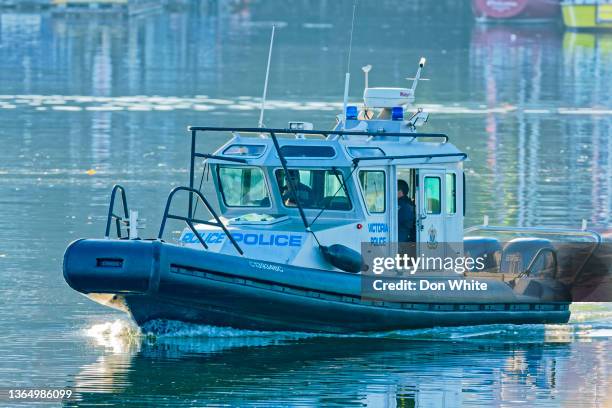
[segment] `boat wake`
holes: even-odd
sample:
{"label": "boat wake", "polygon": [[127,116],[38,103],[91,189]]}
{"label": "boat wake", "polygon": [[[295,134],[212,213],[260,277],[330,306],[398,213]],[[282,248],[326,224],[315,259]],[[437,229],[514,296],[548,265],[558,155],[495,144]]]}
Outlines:
{"label": "boat wake", "polygon": [[111,322],[106,322],[95,324],[84,330],[85,336],[93,340],[94,344],[117,354],[140,352],[144,350],[147,354],[163,352],[154,346],[164,345],[163,351],[164,355],[190,352],[201,353],[213,353],[240,347],[262,347],[321,336],[333,337],[333,335],[293,332],[278,332],[245,330],[167,320],[156,320],[148,322],[140,328],[132,322],[127,320],[118,319]]}
{"label": "boat wake", "polygon": [[246,330],[215,326],[197,324],[168,320],[154,320],[144,324],[140,329],[141,335],[150,337],[161,338],[179,338],[183,337],[188,338],[223,338],[246,337],[269,337],[289,339],[297,339],[315,336],[318,334],[295,332],[281,332]]}
{"label": "boat wake", "polygon": [[413,341],[461,342],[512,343],[568,343],[612,338],[612,305],[608,303],[585,303],[572,305],[572,317],[569,324],[552,324],[512,325],[508,324],[454,327],[439,327],[427,329],[404,330],[380,333],[328,334],[321,333],[254,331],[195,324],[168,320],[153,320],[140,327],[128,320],[121,319],[95,324],[84,330],[85,335],[93,340],[95,344],[118,353],[133,351],[140,351],[143,345],[160,344],[189,346],[193,351],[217,352],[230,348],[276,345],[314,338],[374,338]]}
{"label": "boat wake", "polygon": [[139,350],[141,331],[135,324],[126,320],[118,319],[111,322],[106,322],[95,324],[84,330],[84,335],[92,340],[98,346],[111,350],[116,353],[121,353],[133,350]]}
{"label": "boat wake", "polygon": [[412,330],[404,330],[376,335],[391,338],[400,338],[417,341],[464,341],[494,343],[564,343],[586,341],[596,338],[612,338],[612,303],[580,303],[571,305],[572,314],[569,324],[538,324],[516,325],[509,324],[451,327],[437,327],[428,329]]}

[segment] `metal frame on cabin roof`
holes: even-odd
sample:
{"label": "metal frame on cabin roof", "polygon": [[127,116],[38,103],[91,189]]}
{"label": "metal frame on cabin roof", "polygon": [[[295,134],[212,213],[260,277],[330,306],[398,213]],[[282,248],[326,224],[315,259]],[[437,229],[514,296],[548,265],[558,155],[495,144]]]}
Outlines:
{"label": "metal frame on cabin roof", "polygon": [[273,128],[223,127],[207,127],[191,126],[187,128],[193,134],[199,131],[203,132],[224,131],[243,133],[254,133],[259,134],[263,133],[274,134],[295,134],[318,135],[328,137],[331,135],[340,136],[355,136],[402,137],[415,139],[420,138],[439,138],[444,139],[443,143],[448,142],[449,138],[446,134],[440,133],[399,133],[377,132],[352,131],[348,130],[341,131],[333,130],[310,130],[288,129]]}

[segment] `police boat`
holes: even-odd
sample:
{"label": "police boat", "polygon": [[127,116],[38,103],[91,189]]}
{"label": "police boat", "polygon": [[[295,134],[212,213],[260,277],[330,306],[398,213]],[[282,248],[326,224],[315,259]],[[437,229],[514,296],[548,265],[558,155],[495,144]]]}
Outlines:
{"label": "police boat", "polygon": [[[561,263],[552,237],[564,236],[598,245],[602,241],[598,232],[582,229],[513,228],[484,225],[464,229],[466,177],[463,169],[467,156],[443,134],[416,131],[429,119],[425,110],[413,108],[415,90],[425,63],[421,60],[411,88],[368,87],[367,77],[370,66],[363,67],[366,77],[363,106],[346,104],[333,130],[317,130],[308,122],[290,122],[288,128],[253,128],[189,127],[191,151],[188,185],[175,188],[169,193],[157,237],[145,240],[138,237],[138,214],[128,209],[125,189],[117,184],[112,191],[104,239],[80,239],[68,245],[62,266],[65,280],[74,289],[99,303],[128,312],[137,324],[163,319],[255,330],[345,333],[460,325],[507,323],[565,323],[570,317],[571,284],[580,272],[577,266],[560,280]],[[459,273],[438,267],[424,268],[413,274],[394,273],[383,283],[396,282],[395,288],[410,286],[410,281],[425,280],[438,290],[407,290],[387,296],[375,291],[381,282],[373,267],[371,253],[385,253],[393,260],[398,239],[398,180],[404,180],[413,213],[410,235],[412,253],[422,255],[436,251],[455,259],[476,254],[487,258],[484,270],[470,267]],[[230,140],[212,154],[200,151],[207,135],[230,135]],[[184,224],[184,230],[172,241],[166,232],[168,222]],[[209,176],[210,189],[198,184],[200,164]],[[444,286],[444,282],[466,283],[459,291]],[[476,284],[487,290],[472,290]]]}

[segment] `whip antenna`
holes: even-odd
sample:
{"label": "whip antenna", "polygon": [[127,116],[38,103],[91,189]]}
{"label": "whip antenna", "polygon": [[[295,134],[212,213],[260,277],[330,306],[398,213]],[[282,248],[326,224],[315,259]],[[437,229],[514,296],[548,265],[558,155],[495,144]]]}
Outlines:
{"label": "whip antenna", "polygon": [[424,67],[426,62],[426,58],[422,57],[421,57],[419,61],[419,66],[416,73],[415,77],[410,77],[405,79],[409,80],[413,81],[412,85],[410,89],[410,103],[413,103],[415,98],[415,92],[419,81],[427,81],[430,79],[422,78],[421,77],[421,72]]}
{"label": "whip antenna", "polygon": [[344,116],[344,121],[343,128],[346,129],[346,112],[348,100],[348,96],[350,80],[350,67],[352,47],[353,36],[355,16],[356,12],[357,0],[354,0],[352,19],[351,26],[348,57],[347,60],[347,71],[345,75],[345,82],[343,104],[343,111],[342,115]]}
{"label": "whip antenna", "polygon": [[263,121],[265,109],[265,105],[267,93],[268,82],[270,67],[272,53],[275,31],[275,26],[272,26],[272,29],[269,49],[265,79],[264,86],[263,94],[261,104],[259,121],[258,125],[259,129],[264,127]]}

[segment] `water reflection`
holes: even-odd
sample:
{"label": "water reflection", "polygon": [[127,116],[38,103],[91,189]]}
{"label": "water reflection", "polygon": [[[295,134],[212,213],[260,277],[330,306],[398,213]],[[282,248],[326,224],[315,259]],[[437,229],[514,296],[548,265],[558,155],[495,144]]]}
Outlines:
{"label": "water reflection", "polygon": [[[609,85],[612,81],[612,35],[604,33],[588,33],[566,32],[563,37],[564,73],[575,87],[566,89],[566,98],[578,104],[588,102],[589,95],[595,102],[595,108],[603,109],[610,108],[611,102],[609,91]],[[591,120],[587,117],[574,121],[569,121],[565,130],[567,134],[581,133],[585,131],[591,134],[591,138],[585,143],[584,150],[592,149],[591,168],[591,182],[593,187],[591,194],[593,213],[593,218],[606,225],[610,225],[612,209],[612,140],[609,136],[612,131],[612,116],[604,115]]]}
{"label": "water reflection", "polygon": [[[612,75],[610,64],[601,63],[610,59],[610,52],[605,45],[584,50],[576,44],[605,44],[605,37],[595,39],[594,34],[560,33],[555,26],[477,26],[473,28],[470,58],[473,76],[482,71],[487,106],[510,105],[513,115],[503,115],[493,111],[487,113],[482,127],[486,134],[486,162],[491,178],[483,181],[489,191],[495,192],[490,210],[497,222],[530,226],[545,224],[558,224],[562,218],[570,225],[577,226],[582,218],[598,226],[609,226],[611,157],[609,134],[612,121],[610,98],[599,91],[602,79],[610,83]],[[555,52],[560,48],[563,37],[563,54]]]}
{"label": "water reflection", "polygon": [[[602,391],[608,386],[606,377],[594,377],[589,373],[610,370],[606,343],[586,340],[572,345],[574,337],[586,334],[585,329],[562,325],[546,328],[542,326],[522,327],[497,326],[448,330],[440,329],[406,332],[367,337],[320,337],[277,334],[240,334],[227,337],[143,337],[137,345],[128,340],[124,351],[104,354],[95,363],[86,365],[73,380],[85,403],[138,400],[145,401],[156,396],[166,396],[172,401],[188,400],[197,405],[231,404],[373,406],[484,406],[497,405],[504,401],[543,407],[555,400],[587,406],[604,402]],[[300,390],[294,394],[286,394],[287,386]]]}

